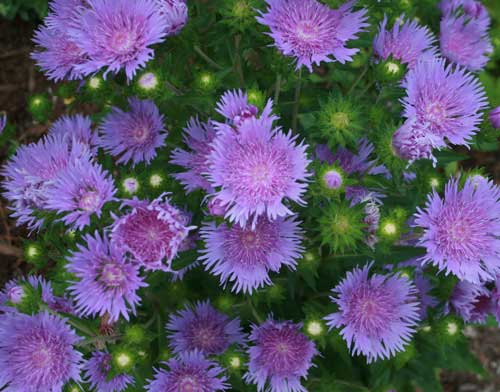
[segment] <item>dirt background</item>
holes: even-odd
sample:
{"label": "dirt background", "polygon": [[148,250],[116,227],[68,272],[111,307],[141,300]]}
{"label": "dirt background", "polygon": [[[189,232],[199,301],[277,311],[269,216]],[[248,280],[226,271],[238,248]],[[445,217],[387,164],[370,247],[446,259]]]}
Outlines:
{"label": "dirt background", "polygon": [[[37,139],[48,130],[46,126],[34,123],[27,109],[26,103],[29,96],[35,93],[50,92],[53,85],[45,80],[42,74],[38,73],[29,55],[32,48],[31,39],[35,26],[27,22],[19,20],[10,21],[0,20],[0,30],[2,37],[0,41],[0,112],[6,112],[10,123],[16,125],[16,140],[21,144]],[[481,380],[474,375],[458,373],[442,373],[442,385],[446,392],[500,392],[500,331],[496,328],[469,328],[465,331],[470,339],[471,348],[491,374],[489,378]],[[0,287],[11,278],[21,275],[28,270],[28,265],[23,259],[23,239],[28,235],[24,230],[15,227],[15,222],[8,217],[5,199],[0,198]],[[468,152],[471,158],[462,164],[467,167],[483,166],[500,183],[500,147],[497,152],[488,153]],[[55,101],[53,119],[64,113],[64,103]],[[5,160],[7,151],[0,149],[0,164]]]}

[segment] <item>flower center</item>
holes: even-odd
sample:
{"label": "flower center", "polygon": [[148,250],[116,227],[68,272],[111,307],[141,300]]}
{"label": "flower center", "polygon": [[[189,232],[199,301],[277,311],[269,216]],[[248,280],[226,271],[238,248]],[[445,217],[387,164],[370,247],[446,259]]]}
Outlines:
{"label": "flower center", "polygon": [[305,20],[297,23],[296,31],[296,35],[299,40],[303,41],[308,42],[316,38],[317,37],[317,33],[315,27],[315,26],[311,21]]}
{"label": "flower center", "polygon": [[50,368],[53,364],[52,353],[50,349],[46,346],[42,344],[39,348],[39,349],[34,351],[32,354],[32,363],[36,368],[41,369],[45,369]]}
{"label": "flower center", "polygon": [[439,103],[435,102],[428,105],[425,111],[425,119],[430,122],[434,124],[438,125],[443,122],[443,121],[446,117],[446,111],[444,107]]}
{"label": "flower center", "polygon": [[198,391],[198,383],[196,379],[192,376],[185,376],[180,380],[179,385],[179,392],[194,392]]}
{"label": "flower center", "polygon": [[330,123],[334,128],[339,129],[345,129],[349,126],[350,122],[348,114],[344,112],[335,112],[337,113],[332,114],[330,118]]}
{"label": "flower center", "polygon": [[112,287],[118,287],[125,282],[126,277],[121,267],[115,263],[110,262],[103,266],[100,278],[107,286]]}
{"label": "flower center", "polygon": [[97,191],[86,191],[82,196],[79,202],[79,208],[85,211],[91,212],[96,211],[99,207],[100,201],[100,197]]}
{"label": "flower center", "polygon": [[113,40],[115,49],[121,54],[126,54],[130,52],[134,45],[136,40],[134,34],[130,31],[127,30],[123,31],[124,30],[116,32]]}
{"label": "flower center", "polygon": [[144,142],[147,138],[149,135],[149,129],[143,126],[138,126],[140,127],[135,128],[133,132],[133,138],[138,142]]}

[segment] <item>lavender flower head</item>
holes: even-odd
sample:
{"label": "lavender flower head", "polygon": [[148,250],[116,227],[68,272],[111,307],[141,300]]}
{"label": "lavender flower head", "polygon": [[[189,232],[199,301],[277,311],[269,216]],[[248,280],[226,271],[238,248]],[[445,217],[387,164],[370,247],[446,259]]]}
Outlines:
{"label": "lavender flower head", "polygon": [[285,204],[285,199],[304,205],[302,197],[307,187],[306,180],[311,175],[307,171],[309,161],[306,154],[306,145],[296,143],[297,136],[282,132],[280,128],[273,128],[273,121],[278,118],[271,114],[272,102],[270,99],[260,118],[250,118],[243,122],[236,132],[227,124],[217,124],[219,132],[212,144],[213,150],[210,156],[210,163],[208,178],[212,186],[218,190],[215,195],[227,209],[226,218],[243,226],[253,217],[253,226],[259,216],[265,215],[271,220],[293,214]]}
{"label": "lavender flower head", "polygon": [[90,358],[85,364],[83,368],[84,372],[84,379],[90,383],[90,389],[102,392],[121,392],[127,389],[129,385],[133,384],[134,378],[127,374],[118,374],[111,378],[108,378],[108,374],[111,369],[111,355],[105,352],[99,351],[95,351]]}
{"label": "lavender flower head", "polygon": [[71,163],[81,159],[90,159],[84,156],[85,149],[80,143],[74,143],[71,149],[60,137],[46,137],[35,143],[19,147],[14,156],[3,168],[1,174],[5,177],[2,184],[5,191],[2,195],[13,205],[9,208],[13,211],[12,216],[17,219],[17,225],[26,224],[30,230],[39,229],[43,223],[43,219],[35,217],[34,212],[45,209],[47,201],[47,192],[51,185],[66,168]]}
{"label": "lavender flower head", "polygon": [[357,35],[367,27],[366,10],[352,11],[355,0],[348,1],[335,11],[327,6],[315,0],[265,0],[269,8],[264,12],[260,11],[260,16],[257,17],[258,22],[269,27],[270,31],[269,35],[273,38],[275,46],[286,56],[294,57],[297,62],[297,69],[304,65],[312,72],[312,64],[319,64],[323,61],[327,62],[338,61],[343,64],[347,61],[352,61],[352,57],[360,50],[346,47],[347,42],[357,38]]}
{"label": "lavender flower head", "polygon": [[129,98],[130,112],[125,112],[118,108],[113,107],[111,112],[106,117],[100,127],[101,137],[99,142],[101,147],[115,157],[119,157],[117,163],[128,163],[132,161],[133,166],[141,162],[148,164],[157,154],[156,150],[163,146],[167,134],[164,129],[164,119],[154,102],[149,100],[140,100],[136,98]]}
{"label": "lavender flower head", "polygon": [[61,299],[55,296],[54,296],[51,284],[42,277],[35,275],[31,275],[27,277],[19,279],[13,279],[6,283],[4,287],[0,292],[0,311],[5,312],[16,312],[17,309],[7,305],[16,305],[21,303],[25,297],[27,286],[38,292],[42,301],[49,306],[50,309],[55,310],[56,305]]}
{"label": "lavender flower head", "polygon": [[68,144],[71,149],[73,140],[74,139],[84,146],[90,151],[92,156],[96,156],[99,138],[97,133],[92,130],[91,119],[87,116],[78,114],[76,115],[65,115],[61,117],[55,122],[54,122],[49,130],[49,135],[53,135],[61,139]]}
{"label": "lavender flower head", "polygon": [[481,71],[486,65],[489,59],[489,55],[494,51],[488,34],[489,20],[472,20],[465,15],[458,15],[451,14],[446,16],[441,20],[440,29],[440,43],[441,53],[449,60],[454,63],[464,67],[470,71],[475,72]]}
{"label": "lavender flower head", "polygon": [[77,67],[83,65],[87,60],[86,55],[73,39],[68,35],[67,30],[51,28],[43,25],[35,34],[33,40],[39,49],[32,53],[31,56],[49,80],[59,81],[64,79],[73,80],[83,79],[83,73]]}
{"label": "lavender flower head", "polygon": [[301,384],[301,378],[307,378],[309,368],[313,365],[312,360],[315,355],[319,354],[313,342],[308,339],[300,330],[303,325],[295,324],[290,321],[279,322],[269,319],[259,326],[253,325],[250,340],[253,344],[248,350],[249,358],[249,368],[243,379],[248,383],[256,384],[258,391],[281,392],[307,392]]}
{"label": "lavender flower head", "polygon": [[427,128],[421,124],[417,123],[416,119],[407,119],[401,127],[397,129],[392,138],[392,148],[395,154],[401,158],[407,160],[411,163],[419,159],[427,159],[431,160],[435,163],[437,162],[433,154],[434,149],[446,148],[446,141],[441,137],[429,132]]}
{"label": "lavender flower head", "polygon": [[258,108],[253,105],[249,104],[247,94],[242,92],[241,90],[232,90],[224,93],[220,99],[217,105],[216,111],[226,118],[229,124],[239,127],[245,120],[256,116],[258,112]]}
{"label": "lavender flower head", "polygon": [[444,16],[447,16],[456,12],[462,10],[466,16],[475,20],[479,21],[483,23],[489,24],[490,20],[490,17],[486,8],[479,0],[442,0],[439,5],[439,7]]}
{"label": "lavender flower head", "polygon": [[85,160],[80,160],[75,163],[68,166],[66,170],[55,180],[52,186],[47,191],[47,201],[45,207],[46,209],[56,211],[60,214],[65,214],[60,220],[73,229],[80,230],[89,225],[92,216],[96,216],[100,218],[104,205],[110,201],[115,200],[114,196],[116,192],[113,181],[108,172],[102,169],[101,165]]}
{"label": "lavender flower head", "polygon": [[159,14],[166,20],[165,35],[170,36],[178,34],[186,24],[188,19],[188,7],[185,0],[156,0]]}
{"label": "lavender flower head", "polygon": [[0,388],[10,391],[36,392],[43,391],[62,391],[64,384],[71,380],[79,382],[82,356],[74,347],[80,339],[64,320],[48,313],[43,312],[38,314],[30,316],[18,313],[12,313],[4,314],[0,319]]}
{"label": "lavender flower head", "polygon": [[191,118],[188,123],[183,135],[184,143],[188,146],[190,151],[178,148],[173,151],[171,158],[170,163],[181,166],[187,170],[182,173],[175,173],[173,176],[182,183],[185,188],[187,193],[189,193],[197,189],[201,189],[208,192],[212,192],[212,188],[208,180],[202,175],[207,171],[208,163],[208,159],[212,151],[212,142],[216,135],[216,131],[211,120],[203,123],[196,118]]}
{"label": "lavender flower head", "polygon": [[75,70],[85,75],[93,74],[105,67],[104,78],[109,72],[116,73],[124,68],[128,80],[132,79],[138,70],[154,57],[154,51],[150,46],[164,41],[168,22],[159,12],[154,0],[137,0],[132,2],[128,0],[86,0],[87,7],[80,9],[78,17],[73,21],[72,27],[68,32],[72,40],[87,57],[84,62],[75,66]]}
{"label": "lavender flower head", "polygon": [[408,120],[396,136],[397,141],[392,143],[398,148],[403,145],[407,155],[401,153],[402,157],[411,156],[415,159],[431,156],[432,147],[442,147],[446,145],[446,141],[459,145],[469,145],[470,139],[478,130],[478,126],[482,120],[481,112],[487,105],[484,91],[478,79],[464,70],[455,68],[450,65],[446,67],[445,60],[437,59],[429,62],[425,61],[417,63],[414,68],[409,71],[402,85],[406,90],[406,96],[403,100],[404,110],[403,116]]}
{"label": "lavender flower head", "polygon": [[153,380],[149,380],[146,390],[150,392],[179,391],[195,391],[212,392],[228,390],[230,387],[227,383],[227,377],[222,374],[224,370],[214,361],[208,360],[198,351],[182,352],[176,357],[164,363],[169,369],[168,371],[161,369],[157,369]]}
{"label": "lavender flower head", "polygon": [[429,59],[437,55],[437,50],[434,46],[435,38],[431,31],[426,26],[420,26],[415,20],[403,22],[402,17],[398,19],[391,30],[386,29],[388,20],[385,14],[384,19],[381,23],[379,29],[379,33],[374,37],[373,47],[375,56],[383,60],[386,60],[391,57],[410,67],[414,66],[418,60]]}
{"label": "lavender flower head", "polygon": [[256,289],[272,283],[269,275],[270,271],[277,272],[284,266],[294,270],[304,248],[300,244],[302,236],[298,221],[293,218],[285,219],[281,218],[271,221],[264,218],[260,218],[253,229],[247,226],[243,228],[236,224],[230,227],[223,223],[217,227],[214,222],[207,224],[200,230],[200,234],[205,243],[206,248],[202,253],[199,259],[212,274],[219,277],[222,285],[232,282],[232,291],[237,293],[241,292],[250,294]]}
{"label": "lavender flower head", "polygon": [[0,135],[2,134],[7,124],[7,115],[5,113],[1,113],[0,111]]}
{"label": "lavender flower head", "polygon": [[415,226],[423,228],[423,234],[419,241],[418,245],[426,248],[427,254],[423,257],[422,261],[436,266],[447,274],[452,273],[462,280],[477,284],[486,281],[494,280],[496,275],[500,274],[500,240],[497,235],[500,231],[500,188],[491,182],[486,180],[475,183],[468,179],[462,190],[458,189],[458,180],[452,178],[446,186],[443,199],[434,190],[429,196],[425,208],[417,210]]}
{"label": "lavender flower head", "polygon": [[458,282],[453,291],[450,301],[451,306],[456,313],[466,322],[477,323],[484,323],[487,317],[493,310],[493,306],[492,293],[483,285],[478,285],[465,281]]}
{"label": "lavender flower head", "polygon": [[373,263],[369,263],[363,269],[357,268],[347,274],[343,281],[333,289],[334,296],[330,297],[332,301],[339,306],[338,312],[328,315],[325,319],[330,328],[342,328],[341,334],[354,355],[364,354],[367,358],[367,362],[370,363],[380,358],[389,358],[395,355],[397,351],[402,351],[415,332],[415,327],[420,319],[416,288],[407,279],[396,275],[381,275],[375,274],[369,277],[369,271]]}
{"label": "lavender flower head", "polygon": [[69,258],[68,271],[74,274],[79,280],[71,284],[69,290],[75,298],[78,312],[83,316],[108,315],[111,321],[117,321],[121,315],[128,321],[130,313],[135,314],[137,305],[141,302],[137,291],[142,287],[148,286],[139,275],[139,266],[127,260],[122,249],[109,242],[105,236],[101,237],[97,232],[93,235],[85,235],[86,246],[78,245],[78,250]]}
{"label": "lavender flower head", "polygon": [[114,223],[111,236],[113,243],[131,254],[137,262],[148,270],[158,270],[171,271],[171,263],[176,256],[181,245],[193,227],[187,225],[185,214],[170,204],[165,193],[151,202],[136,199],[123,201],[122,208],[130,207],[131,211],[120,217]]}
{"label": "lavender flower head", "polygon": [[170,346],[174,353],[178,353],[196,350],[205,355],[221,355],[231,344],[243,344],[245,339],[238,318],[232,320],[226,315],[218,311],[207,301],[198,303],[193,307],[187,306],[176,314],[172,314],[166,326],[167,331],[169,332]]}

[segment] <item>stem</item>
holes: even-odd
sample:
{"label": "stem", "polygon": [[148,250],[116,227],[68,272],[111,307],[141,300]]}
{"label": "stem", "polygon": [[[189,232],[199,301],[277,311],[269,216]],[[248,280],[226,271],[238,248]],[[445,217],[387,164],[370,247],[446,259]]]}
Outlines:
{"label": "stem", "polygon": [[274,100],[274,104],[277,105],[279,100],[280,91],[281,87],[281,74],[277,74],[276,83],[275,82]]}
{"label": "stem", "polygon": [[194,47],[195,52],[197,53],[208,63],[219,70],[222,70],[225,69],[213,60],[206,54],[201,50],[201,48],[196,45]]}
{"label": "stem", "polygon": [[252,313],[252,314],[259,324],[261,324],[263,321],[257,312],[250,300],[249,298],[247,301],[247,302],[251,309]]}
{"label": "stem", "polygon": [[240,47],[241,37],[240,35],[236,35],[234,39],[235,45],[235,68],[240,80],[240,84],[243,86],[245,84],[243,72],[242,67],[242,62],[240,52]]}
{"label": "stem", "polygon": [[355,81],[352,85],[348,91],[346,95],[349,95],[359,83],[367,72],[370,66],[366,65],[363,70]]}
{"label": "stem", "polygon": [[292,128],[295,132],[297,125],[297,120],[299,107],[300,95],[301,91],[302,73],[302,67],[300,67],[298,73],[298,78],[295,90],[295,99],[293,111],[292,124]]}

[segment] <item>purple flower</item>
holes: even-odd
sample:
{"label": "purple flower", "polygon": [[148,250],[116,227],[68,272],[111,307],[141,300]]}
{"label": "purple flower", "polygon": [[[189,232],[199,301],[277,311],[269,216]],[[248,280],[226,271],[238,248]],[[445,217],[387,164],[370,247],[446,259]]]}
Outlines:
{"label": "purple flower", "polygon": [[170,346],[174,353],[178,353],[196,350],[200,351],[203,355],[221,355],[231,344],[244,344],[245,337],[242,331],[239,318],[231,319],[226,315],[218,311],[207,301],[196,303],[194,307],[186,306],[176,314],[171,314],[169,321],[165,328],[169,331]]}
{"label": "purple flower", "polygon": [[500,106],[498,106],[489,113],[489,118],[492,126],[496,129],[500,129]]}
{"label": "purple flower", "polygon": [[463,189],[459,190],[457,179],[451,179],[446,186],[443,200],[435,190],[429,196],[424,210],[419,209],[416,215],[415,226],[423,228],[423,235],[419,240],[418,245],[426,248],[427,253],[421,260],[425,263],[431,263],[447,274],[452,273],[462,280],[477,284],[483,281],[494,280],[496,275],[500,274],[500,240],[498,236],[500,229],[500,188],[491,182],[486,180],[475,183],[470,180],[466,181]]}
{"label": "purple flower", "polygon": [[265,13],[261,11],[257,18],[258,22],[269,27],[270,31],[269,35],[273,38],[275,46],[286,56],[294,57],[297,61],[297,67],[306,66],[312,73],[312,64],[319,64],[323,61],[327,62],[338,61],[343,64],[347,61],[352,61],[352,57],[360,50],[346,47],[347,42],[357,38],[358,34],[368,26],[365,9],[353,12],[352,9],[356,1],[352,0],[345,3],[338,9],[334,10],[315,0],[266,0],[268,7]]}
{"label": "purple flower", "polygon": [[131,160],[133,166],[144,161],[147,165],[156,155],[156,149],[163,146],[167,134],[164,129],[164,119],[154,102],[149,100],[140,100],[136,98],[129,98],[130,112],[125,112],[118,108],[113,107],[111,113],[106,116],[100,127],[101,137],[99,142],[101,147],[115,157],[119,157],[116,163],[123,163],[128,164]]}
{"label": "purple flower", "polygon": [[78,13],[82,8],[86,8],[87,5],[86,0],[51,0],[49,3],[49,14],[44,20],[47,26],[54,30],[65,31],[72,26],[74,18],[78,17]]}
{"label": "purple flower", "polygon": [[90,218],[95,215],[100,218],[104,205],[110,201],[115,200],[114,195],[116,192],[112,179],[108,172],[102,169],[101,165],[85,160],[80,160],[70,165],[59,176],[47,191],[47,201],[45,205],[45,209],[57,211],[60,214],[66,214],[60,219],[67,225],[79,231],[90,224]]}
{"label": "purple flower", "polygon": [[202,175],[207,172],[208,164],[208,159],[212,151],[212,142],[216,135],[216,131],[211,120],[205,123],[201,123],[197,118],[191,118],[186,128],[184,128],[184,143],[188,146],[191,151],[188,151],[178,148],[173,151],[170,162],[183,167],[187,170],[186,172],[173,174],[174,177],[182,183],[185,188],[187,193],[189,193],[197,189],[201,189],[209,192],[213,190],[208,180]]}
{"label": "purple flower", "polygon": [[369,263],[363,269],[357,268],[347,274],[346,278],[333,290],[334,296],[329,298],[338,306],[338,312],[328,315],[325,319],[330,328],[342,328],[341,334],[355,355],[364,354],[367,358],[367,362],[370,363],[380,358],[389,358],[395,355],[397,351],[402,351],[415,332],[415,327],[420,318],[416,289],[407,279],[396,275],[382,275],[374,274],[369,278],[369,271],[373,263]]}
{"label": "purple flower", "polygon": [[7,312],[13,312],[18,311],[14,308],[9,306],[8,302],[15,305],[20,304],[25,297],[27,286],[30,286],[34,291],[38,292],[42,301],[49,306],[50,309],[55,310],[58,302],[61,301],[61,298],[54,296],[51,284],[42,277],[35,275],[31,275],[22,279],[14,279],[7,282],[4,288],[0,293],[0,311]]}
{"label": "purple flower", "polygon": [[210,392],[223,391],[231,388],[226,382],[228,378],[222,374],[224,370],[216,362],[207,359],[198,351],[180,353],[177,357],[163,363],[169,368],[169,372],[163,369],[157,369],[153,380],[149,380],[146,390],[150,392],[179,391],[197,391]]}
{"label": "purple flower", "polygon": [[35,217],[34,212],[45,209],[47,201],[47,192],[51,185],[66,168],[71,163],[81,159],[90,159],[85,156],[85,149],[81,144],[75,143],[69,152],[69,146],[59,137],[46,137],[35,143],[19,147],[15,155],[4,167],[0,173],[6,178],[3,180],[4,196],[13,206],[9,208],[13,211],[12,216],[16,218],[18,225],[26,224],[30,230],[40,229],[44,219]]}
{"label": "purple flower", "polygon": [[128,80],[132,79],[137,71],[154,57],[154,51],[150,46],[164,41],[168,22],[158,11],[155,0],[136,0],[132,2],[128,0],[86,0],[87,7],[79,9],[79,15],[73,22],[72,27],[68,32],[72,40],[87,57],[84,62],[75,66],[76,70],[86,75],[95,73],[106,67],[104,78],[109,72],[116,73],[124,68]]}
{"label": "purple flower", "polygon": [[249,359],[249,368],[243,379],[248,383],[257,384],[257,391],[282,392],[307,392],[301,384],[301,378],[307,378],[309,368],[313,365],[312,360],[315,355],[319,354],[315,346],[300,330],[303,325],[295,324],[290,321],[279,322],[269,319],[259,326],[253,325],[250,337],[253,346],[248,349]]}
{"label": "purple flower", "polygon": [[271,271],[278,272],[283,265],[293,270],[304,249],[300,244],[302,233],[299,227],[299,223],[293,218],[285,219],[281,218],[271,221],[264,218],[260,218],[253,229],[247,226],[243,228],[236,224],[229,228],[225,223],[217,226],[212,222],[204,226],[200,232],[202,238],[205,242],[206,247],[199,259],[212,274],[220,277],[221,284],[225,285],[229,282],[233,283],[232,291],[252,294],[253,290],[272,283],[269,275]]}
{"label": "purple flower", "polygon": [[426,27],[419,25],[415,20],[407,21],[402,25],[403,20],[402,16],[397,20],[391,31],[386,30],[388,16],[384,15],[384,19],[380,25],[379,32],[375,37],[373,44],[374,53],[379,59],[386,60],[392,56],[392,58],[398,60],[402,63],[413,67],[418,60],[433,58],[437,53],[437,49],[433,46],[435,42],[435,38],[431,31]]}
{"label": "purple flower", "polygon": [[440,148],[446,145],[446,140],[457,145],[469,145],[470,139],[478,130],[477,126],[481,123],[482,117],[481,112],[487,105],[484,91],[478,79],[464,70],[455,68],[450,65],[446,67],[445,60],[437,59],[429,62],[425,61],[417,63],[415,67],[409,71],[402,85],[406,90],[406,96],[403,100],[404,108],[404,117],[408,120],[405,124],[396,134],[393,143],[398,151],[402,149],[405,153],[400,153],[403,157],[410,156],[418,158],[431,156],[432,147]]}
{"label": "purple flower", "polygon": [[16,313],[8,313],[0,316],[0,388],[10,391],[37,392],[44,391],[62,391],[63,385],[70,380],[81,381],[79,375],[83,356],[73,347],[81,340],[64,320],[56,316],[44,312],[32,316]]}
{"label": "purple flower", "polygon": [[0,135],[2,134],[7,124],[7,115],[4,113],[0,113]]}
{"label": "purple flower", "polygon": [[216,111],[226,118],[230,124],[233,124],[238,127],[247,119],[257,116],[258,110],[256,106],[249,104],[247,94],[242,92],[241,90],[233,90],[231,91],[226,91],[220,99],[217,105]]}
{"label": "purple flower", "polygon": [[480,323],[485,323],[487,317],[493,310],[492,293],[483,285],[478,285],[465,281],[457,282],[450,299],[450,303],[453,309],[465,322]]}
{"label": "purple flower", "polygon": [[99,143],[99,138],[97,133],[93,131],[90,117],[79,114],[71,116],[69,115],[64,115],[54,122],[49,130],[49,134],[58,137],[68,144],[71,149],[73,140],[74,139],[87,148],[94,157],[97,153],[97,147]]}
{"label": "purple flower", "polygon": [[450,61],[466,68],[470,71],[476,72],[483,70],[489,59],[488,55],[494,51],[488,34],[489,21],[472,20],[464,15],[459,16],[451,14],[442,18],[440,26],[440,41],[441,53]]}
{"label": "purple flower", "polygon": [[38,46],[39,50],[32,53],[31,56],[47,77],[49,80],[59,81],[64,79],[73,80],[83,78],[83,74],[78,67],[85,63],[88,60],[85,54],[75,41],[68,36],[67,30],[50,28],[46,26],[42,26],[39,30],[37,30],[33,39],[34,43]]}
{"label": "purple flower", "polygon": [[486,8],[480,1],[476,0],[442,0],[439,5],[439,7],[444,15],[449,15],[454,13],[460,10],[460,7],[462,7],[463,12],[470,18],[481,21],[484,23],[490,23],[490,17]]}
{"label": "purple flower", "polygon": [[148,286],[139,275],[139,266],[127,260],[122,249],[113,245],[105,236],[101,237],[97,232],[93,235],[85,235],[86,246],[78,245],[78,250],[69,258],[68,271],[74,274],[79,280],[72,283],[69,289],[76,301],[78,311],[82,316],[108,315],[111,321],[116,321],[121,315],[129,321],[129,313],[136,314],[136,306],[141,302],[137,292],[140,288]]}
{"label": "purple flower", "polygon": [[166,21],[165,34],[168,36],[176,35],[180,32],[187,22],[188,18],[188,8],[185,0],[156,0],[157,7],[160,14]]}
{"label": "purple flower", "polygon": [[306,145],[296,143],[297,136],[283,133],[280,128],[273,128],[273,122],[277,117],[271,115],[272,101],[269,101],[260,118],[250,118],[243,122],[236,133],[229,125],[217,124],[219,132],[212,144],[213,150],[210,156],[209,179],[213,187],[220,189],[214,194],[227,209],[226,217],[232,222],[238,223],[243,226],[253,217],[253,226],[259,216],[265,215],[271,220],[293,214],[285,203],[285,199],[304,204],[302,197],[307,187],[306,181],[310,174],[306,171],[309,163],[306,153]]}
{"label": "purple flower", "polygon": [[134,383],[134,378],[127,374],[118,374],[108,379],[108,375],[111,369],[111,355],[105,352],[97,351],[92,353],[91,357],[85,364],[83,369],[85,373],[84,376],[85,380],[90,383],[90,389],[102,392],[122,392],[130,385]]}
{"label": "purple flower", "polygon": [[[135,260],[148,270],[160,270],[171,271],[171,263],[176,256],[182,243],[193,227],[189,226],[184,213],[171,205],[168,198],[164,194],[151,202],[136,199],[123,201],[123,207],[130,207],[131,211],[117,219],[113,226],[111,237],[113,242],[118,246],[131,254]],[[166,265],[162,264],[165,259]]]}

